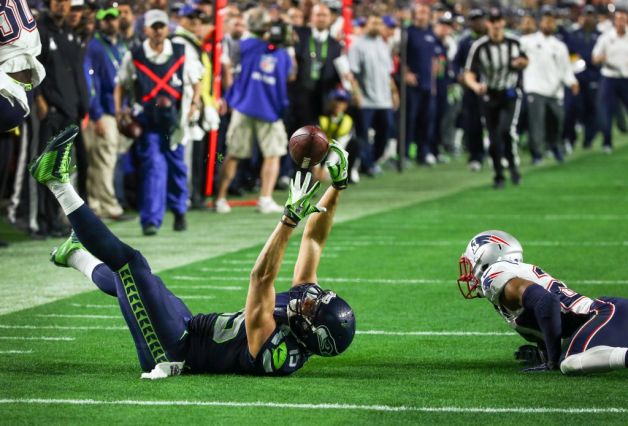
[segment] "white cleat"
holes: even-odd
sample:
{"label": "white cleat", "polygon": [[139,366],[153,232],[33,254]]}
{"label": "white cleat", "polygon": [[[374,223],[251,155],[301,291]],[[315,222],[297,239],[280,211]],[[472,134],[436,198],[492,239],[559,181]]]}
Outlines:
{"label": "white cleat", "polygon": [[275,213],[279,213],[284,211],[284,207],[279,205],[270,197],[259,197],[257,204],[256,209],[259,213],[266,214]]}
{"label": "white cleat", "polygon": [[472,172],[480,172],[482,168],[482,164],[478,161],[470,161],[468,165],[469,170]]}
{"label": "white cleat", "polygon": [[432,166],[436,164],[437,163],[437,159],[433,154],[429,153],[425,156],[425,164]]}
{"label": "white cleat", "polygon": [[217,198],[215,205],[215,209],[216,213],[221,214],[231,213],[231,208],[226,199],[222,198],[218,199]]}

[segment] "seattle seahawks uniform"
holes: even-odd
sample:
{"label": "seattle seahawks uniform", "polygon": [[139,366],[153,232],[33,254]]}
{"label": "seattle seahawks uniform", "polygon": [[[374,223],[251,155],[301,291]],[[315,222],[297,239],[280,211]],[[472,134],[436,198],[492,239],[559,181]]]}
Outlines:
{"label": "seattle seahawks uniform", "polygon": [[[160,362],[185,362],[185,373],[206,373],[217,374],[226,373],[260,375],[289,375],[302,367],[311,355],[298,341],[289,328],[287,306],[291,299],[290,292],[276,293],[274,316],[277,326],[254,359],[249,352],[245,324],[244,310],[233,313],[216,313],[192,315],[186,305],[167,288],[159,276],[153,274],[146,260],[139,252],[132,250],[131,260],[115,273],[106,264],[99,264],[92,273],[92,280],[101,291],[118,299],[123,314],[135,343],[140,364],[143,371],[150,371]],[[306,290],[306,285],[292,288],[293,297]]]}
{"label": "seattle seahawks uniform", "polygon": [[189,343],[186,360],[186,367],[190,373],[229,373],[263,375],[288,375],[301,368],[308,359],[310,355],[298,342],[288,326],[286,312],[289,299],[287,292],[276,294],[275,319],[277,325],[275,330],[262,347],[256,358],[252,357],[248,349],[244,311],[232,313],[197,315],[192,319],[188,326],[189,334],[187,338]]}
{"label": "seattle seahawks uniform", "polygon": [[[25,0],[0,0],[0,107],[3,112],[0,122],[0,131],[5,131],[20,124],[23,119],[30,111],[29,103],[32,99],[31,91],[33,87],[38,86],[45,77],[45,71],[43,65],[35,58],[41,53],[41,45],[36,20],[32,15]],[[10,74],[29,70],[31,74],[31,80],[29,84],[19,82],[10,77]]]}
{"label": "seattle seahawks uniform", "polygon": [[602,345],[628,347],[628,299],[603,297],[594,300],[570,289],[562,282],[556,279],[537,266],[516,261],[500,261],[491,265],[484,273],[481,280],[481,293],[493,303],[494,307],[507,323],[526,339],[530,341],[543,341],[543,336],[534,314],[523,308],[513,312],[500,305],[500,297],[506,284],[513,278],[519,278],[530,281],[541,286],[558,297],[560,301],[561,310],[562,338],[567,339],[562,358],[573,354],[582,352],[591,347]]}

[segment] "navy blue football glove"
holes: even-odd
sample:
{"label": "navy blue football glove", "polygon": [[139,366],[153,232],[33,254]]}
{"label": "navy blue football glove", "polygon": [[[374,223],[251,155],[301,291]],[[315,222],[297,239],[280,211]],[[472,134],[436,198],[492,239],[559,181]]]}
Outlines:
{"label": "navy blue football glove", "polygon": [[544,348],[533,345],[528,344],[520,346],[514,353],[514,356],[517,361],[520,361],[520,364],[525,367],[530,367],[539,365],[547,362],[547,356],[544,350]]}

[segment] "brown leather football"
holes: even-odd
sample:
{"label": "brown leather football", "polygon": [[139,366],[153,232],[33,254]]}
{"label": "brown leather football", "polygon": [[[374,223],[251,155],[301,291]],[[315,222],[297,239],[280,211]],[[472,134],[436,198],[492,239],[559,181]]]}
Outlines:
{"label": "brown leather football", "polygon": [[131,139],[137,139],[141,136],[142,132],[142,128],[140,124],[129,115],[127,114],[122,117],[118,123],[118,129],[121,134]]}
{"label": "brown leather football", "polygon": [[318,126],[308,125],[297,129],[290,138],[288,146],[289,153],[292,159],[300,169],[308,169],[320,163],[326,157],[329,150],[329,143],[325,134]]}

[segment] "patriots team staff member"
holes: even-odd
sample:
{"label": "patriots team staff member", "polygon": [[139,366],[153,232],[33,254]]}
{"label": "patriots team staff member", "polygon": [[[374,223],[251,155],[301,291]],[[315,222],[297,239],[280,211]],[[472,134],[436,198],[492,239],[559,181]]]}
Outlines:
{"label": "patriots team staff member", "polygon": [[0,112],[0,132],[8,131],[20,125],[30,112],[30,105],[33,99],[32,90],[41,83],[46,74],[43,65],[36,59],[41,53],[41,43],[36,21],[24,2],[15,0],[1,0],[0,5],[0,14],[2,24],[0,34]]}
{"label": "patriots team staff member", "polygon": [[[311,355],[335,356],[347,349],[355,335],[355,319],[351,307],[333,292],[319,288],[316,270],[329,233],[341,190],[347,187],[347,154],[335,144],[331,148],[338,156],[339,162],[327,165],[334,184],[325,192],[317,207],[312,200],[321,182],[309,187],[311,176],[308,172],[302,184],[299,172],[292,182],[284,214],[262,250],[251,272],[245,309],[234,313],[219,313],[192,315],[185,304],[171,293],[159,277],[152,274],[149,266],[142,254],[119,240],[91,211],[69,183],[70,155],[72,143],[78,132],[77,126],[70,126],[51,140],[44,151],[28,168],[37,181],[47,186],[57,198],[76,234],[53,252],[51,260],[59,266],[70,266],[82,272],[104,292],[118,298],[122,313],[133,336],[142,370],[147,372],[142,377],[159,378],[182,373],[234,373],[260,375],[288,375],[301,368]],[[315,214],[307,221],[294,271],[293,286],[289,291],[276,294],[274,286],[286,248],[295,227],[310,214]]]}
{"label": "patriots team staff member", "polygon": [[614,26],[598,38],[592,53],[592,59],[593,63],[601,66],[601,78],[599,92],[601,115],[601,128],[604,139],[604,150],[608,153],[612,152],[612,117],[616,114],[620,102],[628,109],[628,5],[621,8],[617,8],[614,15]]}
{"label": "patriots team staff member", "polygon": [[603,297],[592,299],[575,292],[537,266],[523,263],[523,249],[518,240],[503,231],[484,231],[472,238],[460,260],[460,273],[458,285],[463,296],[468,299],[479,297],[487,298],[506,322],[527,340],[538,344],[538,351],[524,353],[523,360],[539,359],[538,364],[523,371],[543,371],[560,369],[564,374],[574,374],[609,371],[628,367],[628,299],[613,297]]}

